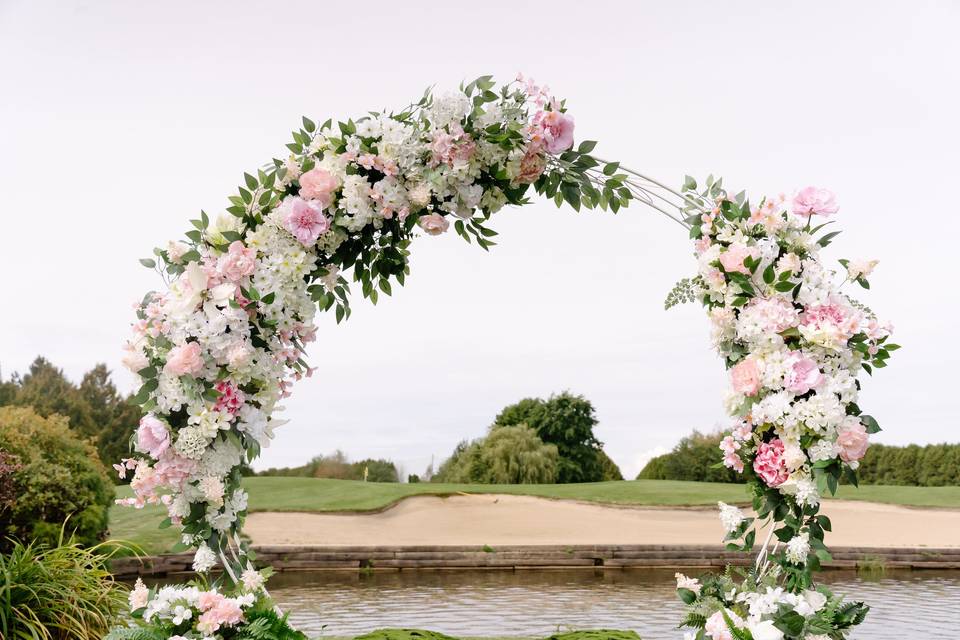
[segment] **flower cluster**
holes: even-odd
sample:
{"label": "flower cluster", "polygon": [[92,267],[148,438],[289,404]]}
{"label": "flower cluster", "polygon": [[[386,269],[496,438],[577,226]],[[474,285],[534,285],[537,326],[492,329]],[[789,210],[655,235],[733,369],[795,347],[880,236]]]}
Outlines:
{"label": "flower cluster", "polygon": [[733,640],[746,637],[756,640],[822,640],[845,637],[851,628],[862,622],[869,608],[861,602],[845,603],[823,586],[794,593],[775,585],[774,575],[759,581],[752,572],[736,578],[729,572],[722,576],[707,576],[702,579],[690,578],[681,574],[676,574],[678,595],[688,606],[687,616],[681,625],[696,629],[685,634],[687,640]]}
{"label": "flower cluster", "polygon": [[125,638],[134,629],[149,629],[152,633],[151,637],[165,637],[171,640],[206,640],[251,637],[272,637],[293,640],[304,640],[305,636],[291,628],[284,617],[275,613],[273,603],[263,589],[265,574],[248,567],[243,573],[234,592],[226,594],[216,587],[209,587],[200,583],[178,586],[166,586],[150,589],[139,578],[128,596],[131,616],[131,626],[115,628],[109,637]]}
{"label": "flower cluster", "polygon": [[316,124],[305,117],[286,158],[255,175],[245,174],[245,182],[224,212],[212,220],[203,212],[184,242],[173,241],[142,262],[170,280],[165,291],[148,293],[136,307],[137,318],[123,363],[142,380],[135,398],[146,412],[136,433],[135,448],[140,455],[114,465],[122,479],[132,474],[134,497],[119,501],[135,507],[163,503],[173,524],[183,527],[183,545],[198,548],[195,569],[203,571],[227,560],[226,547],[241,546],[238,534],[247,505],[238,470],[268,445],[280,421],[273,416],[293,382],[313,372],[304,358],[305,346],[317,339],[316,310],[334,310],[338,322],[350,316],[348,271],[373,303],[408,275],[408,245],[418,231],[435,236],[453,227],[460,236],[486,249],[494,243],[486,221],[506,204],[523,205],[530,186],[559,202],[618,208],[632,198],[614,164],[602,168],[589,154],[592,141],[573,149],[573,119],[547,90],[522,76],[496,91],[487,75],[450,94],[434,98],[430,93],[400,113],[375,113],[356,121]]}

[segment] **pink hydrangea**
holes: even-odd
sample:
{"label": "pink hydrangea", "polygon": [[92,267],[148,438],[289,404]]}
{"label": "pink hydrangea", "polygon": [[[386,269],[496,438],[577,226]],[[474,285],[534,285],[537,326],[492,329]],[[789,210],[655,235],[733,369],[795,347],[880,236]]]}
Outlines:
{"label": "pink hydrangea", "polygon": [[762,443],[758,448],[753,464],[753,468],[756,474],[769,486],[775,488],[787,481],[788,473],[784,457],[784,443],[778,438]]}
{"label": "pink hydrangea", "polygon": [[723,463],[726,467],[736,470],[738,473],[743,471],[744,466],[742,460],[736,452],[743,446],[732,436],[727,436],[720,442],[720,449],[724,452]]}
{"label": "pink hydrangea", "polygon": [[298,197],[290,197],[285,200],[281,206],[283,226],[305,246],[311,246],[315,244],[320,235],[326,232],[330,226],[330,219],[322,213],[323,207],[315,201],[307,201]]}
{"label": "pink hydrangea", "polygon": [[208,597],[212,592],[201,593],[198,602],[198,606],[203,612],[197,623],[197,630],[210,635],[225,626],[233,626],[243,621],[243,613],[241,607],[235,599],[223,597],[222,595],[215,593]]}
{"label": "pink hydrangea", "polygon": [[147,414],[141,419],[137,431],[137,450],[141,452],[149,455],[156,460],[167,450],[170,444],[170,435],[166,424],[159,420],[151,414]]}
{"label": "pink hydrangea", "polygon": [[869,437],[863,424],[858,419],[856,422],[841,430],[838,436],[836,443],[840,450],[840,456],[842,460],[848,463],[859,461],[864,456],[869,445],[868,439]]}
{"label": "pink hydrangea", "polygon": [[303,199],[310,200],[316,200],[325,208],[329,207],[332,201],[334,193],[339,186],[339,182],[336,177],[327,170],[317,167],[302,174],[299,179],[300,189],[299,194]]}
{"label": "pink hydrangea", "polygon": [[761,386],[760,371],[756,361],[753,357],[748,357],[730,369],[731,380],[733,388],[736,392],[747,396],[751,396],[757,394]]}
{"label": "pink hydrangea", "polygon": [[227,252],[219,258],[217,266],[218,272],[231,282],[236,282],[254,273],[256,264],[256,257],[257,251],[253,248],[248,248],[239,240],[231,243]]}
{"label": "pink hydrangea", "polygon": [[190,342],[172,348],[168,354],[166,363],[163,370],[175,376],[190,375],[194,375],[198,373],[202,370],[204,365],[201,348],[199,342]]}
{"label": "pink hydrangea", "polygon": [[472,138],[459,127],[455,125],[449,133],[442,130],[435,132],[430,146],[431,154],[430,166],[434,167],[440,164],[446,164],[450,166],[468,163],[476,151],[476,145]]}
{"label": "pink hydrangea", "polygon": [[421,216],[417,222],[420,227],[427,233],[434,236],[439,235],[447,231],[449,227],[449,222],[440,214],[433,213]]}
{"label": "pink hydrangea", "polygon": [[225,380],[216,383],[215,388],[220,394],[214,406],[215,410],[228,412],[232,415],[238,414],[245,403],[245,394],[231,382]]}
{"label": "pink hydrangea", "polygon": [[755,323],[759,329],[765,333],[779,333],[788,329],[797,323],[799,315],[792,302],[781,296],[776,296],[769,298],[753,298],[746,306],[741,313],[741,318]]}
{"label": "pink hydrangea", "polygon": [[804,394],[820,385],[824,379],[816,361],[799,351],[792,351],[787,360],[787,369],[784,381],[784,386],[787,390],[799,394]]}
{"label": "pink hydrangea", "polygon": [[838,206],[835,200],[835,196],[831,191],[812,186],[808,186],[800,190],[795,194],[792,205],[792,210],[795,215],[808,217],[814,215],[830,216],[838,211]]}

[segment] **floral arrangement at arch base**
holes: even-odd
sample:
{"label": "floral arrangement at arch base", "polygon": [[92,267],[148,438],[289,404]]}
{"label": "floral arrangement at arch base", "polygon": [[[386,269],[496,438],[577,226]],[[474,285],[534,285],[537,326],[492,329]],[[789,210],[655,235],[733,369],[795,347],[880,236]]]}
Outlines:
{"label": "floral arrangement at arch base", "polygon": [[[709,179],[703,190],[689,177],[679,190],[592,154],[596,142],[574,143],[574,122],[563,102],[523,76],[499,88],[486,75],[445,96],[425,95],[403,110],[320,126],[306,118],[288,146],[289,154],[245,178],[226,211],[212,220],[202,211],[183,241],[173,241],[141,263],[160,272],[168,287],[143,297],[123,361],[143,382],[135,398],[145,413],[131,441],[138,455],[114,465],[122,478],[132,473],[130,507],[164,504],[169,515],[162,526],[179,526],[183,548],[196,548],[193,567],[201,576],[198,584],[149,590],[139,584],[130,597],[136,630],[179,640],[299,636],[273,608],[251,550],[239,535],[248,505],[239,470],[259,455],[282,423],[275,415],[294,382],[315,372],[306,360],[306,345],[328,339],[315,324],[317,311],[331,311],[338,322],[349,318],[351,286],[374,303],[406,281],[410,243],[418,235],[437,236],[451,231],[486,250],[495,244],[491,218],[507,205],[525,205],[532,191],[575,209],[618,210],[636,202],[663,214],[686,230],[695,243],[699,272],[673,289],[666,306],[699,299],[708,309],[716,347],[730,370],[733,389],[726,402],[737,423],[723,444],[724,463],[748,474],[758,519],[776,522],[777,546],[760,554],[756,570],[734,585],[732,574],[699,582],[683,577],[679,595],[692,607],[685,621],[697,638],[839,638],[867,612],[862,605],[842,605],[822,590],[813,592],[812,574],[828,556],[822,537],[830,522],[817,512],[820,494],[836,488],[841,476],[855,482],[856,466],[877,423],[857,408],[858,373],[882,367],[896,346],[887,342],[889,331],[870,311],[842,293],[818,253],[837,234],[812,221],[837,211],[831,193],[811,188],[800,191],[789,206],[784,198],[761,199],[754,207],[743,194],[729,197],[720,180]],[[726,506],[721,512],[732,548],[748,550],[755,544],[754,520]],[[873,263],[844,262],[845,281],[867,286]],[[223,571],[215,581],[206,576],[219,565]]]}

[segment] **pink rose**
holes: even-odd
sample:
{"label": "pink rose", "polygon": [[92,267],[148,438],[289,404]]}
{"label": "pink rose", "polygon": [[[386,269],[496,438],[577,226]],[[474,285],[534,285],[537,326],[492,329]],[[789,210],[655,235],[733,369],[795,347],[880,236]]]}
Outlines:
{"label": "pink rose", "polygon": [[784,443],[778,438],[768,442],[762,443],[758,448],[753,464],[754,472],[769,486],[775,488],[784,483],[788,476],[787,468],[784,458]]}
{"label": "pink rose", "polygon": [[236,282],[245,277],[252,275],[255,269],[257,249],[252,248],[248,248],[240,241],[234,241],[229,245],[228,252],[220,257],[218,261],[218,272],[228,280]]}
{"label": "pink rose", "polygon": [[734,242],[724,252],[720,254],[719,260],[725,271],[729,273],[733,272],[737,272],[749,275],[751,272],[744,264],[745,257],[755,257],[756,249],[739,242]]}
{"label": "pink rose", "polygon": [[332,200],[333,194],[339,186],[337,178],[327,170],[317,167],[302,174],[299,179],[300,189],[299,195],[303,198],[309,200],[317,200],[322,204],[322,208],[328,207]]}
{"label": "pink rose", "polygon": [[168,354],[166,363],[163,370],[175,376],[188,375],[194,375],[202,370],[204,364],[199,343],[195,342],[189,342],[173,348]]}
{"label": "pink rose", "polygon": [[855,423],[848,426],[839,433],[836,443],[840,449],[840,458],[847,463],[859,461],[864,456],[869,445],[868,439],[868,435],[864,426],[858,419]]}
{"label": "pink rose", "polygon": [[571,148],[573,144],[574,122],[573,118],[559,111],[549,111],[544,113],[540,121],[544,134],[547,151],[551,153],[559,153]]}
{"label": "pink rose", "polygon": [[314,201],[307,201],[297,197],[288,197],[281,206],[283,226],[305,246],[311,246],[315,244],[320,235],[326,232],[330,226],[330,220],[323,214],[321,205]]}
{"label": "pink rose", "polygon": [[755,359],[749,356],[730,369],[731,382],[733,387],[736,392],[749,396],[755,395],[759,390],[761,385],[759,368]]}
{"label": "pink rose", "polygon": [[784,385],[787,390],[799,394],[805,394],[822,383],[823,377],[816,362],[798,351],[792,351],[787,362],[789,368],[785,376]]}
{"label": "pink rose", "polygon": [[838,206],[835,201],[835,196],[831,191],[812,186],[808,186],[798,191],[794,197],[792,210],[795,215],[808,217],[814,215],[830,216],[838,211]]}
{"label": "pink rose", "polygon": [[170,435],[166,425],[152,415],[148,414],[141,419],[137,431],[137,450],[150,456],[155,459],[159,459],[162,454],[167,450],[170,444]]}
{"label": "pink rose", "polygon": [[447,231],[449,227],[449,223],[444,217],[439,214],[434,213],[421,216],[417,223],[424,231],[430,235],[439,235]]}
{"label": "pink rose", "polygon": [[521,184],[532,184],[538,179],[545,169],[546,161],[542,154],[528,150],[520,161],[519,173],[514,181]]}

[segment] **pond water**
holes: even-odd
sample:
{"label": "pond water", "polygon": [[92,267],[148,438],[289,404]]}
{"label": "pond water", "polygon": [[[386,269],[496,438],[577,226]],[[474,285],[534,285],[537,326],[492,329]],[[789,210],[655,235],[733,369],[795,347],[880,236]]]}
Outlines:
{"label": "pond water", "polygon": [[[395,573],[283,572],[270,579],[270,592],[285,611],[291,611],[291,622],[311,636],[350,636],[383,627],[427,628],[457,636],[539,636],[572,628],[615,628],[636,630],[644,640],[681,639],[683,633],[675,628],[681,617],[682,605],[675,596],[673,570],[635,570],[609,571],[414,571]],[[831,571],[821,574],[821,581],[849,599],[863,600],[873,607],[865,622],[851,638],[864,640],[953,638],[960,613],[960,572],[890,571],[878,575]]]}

